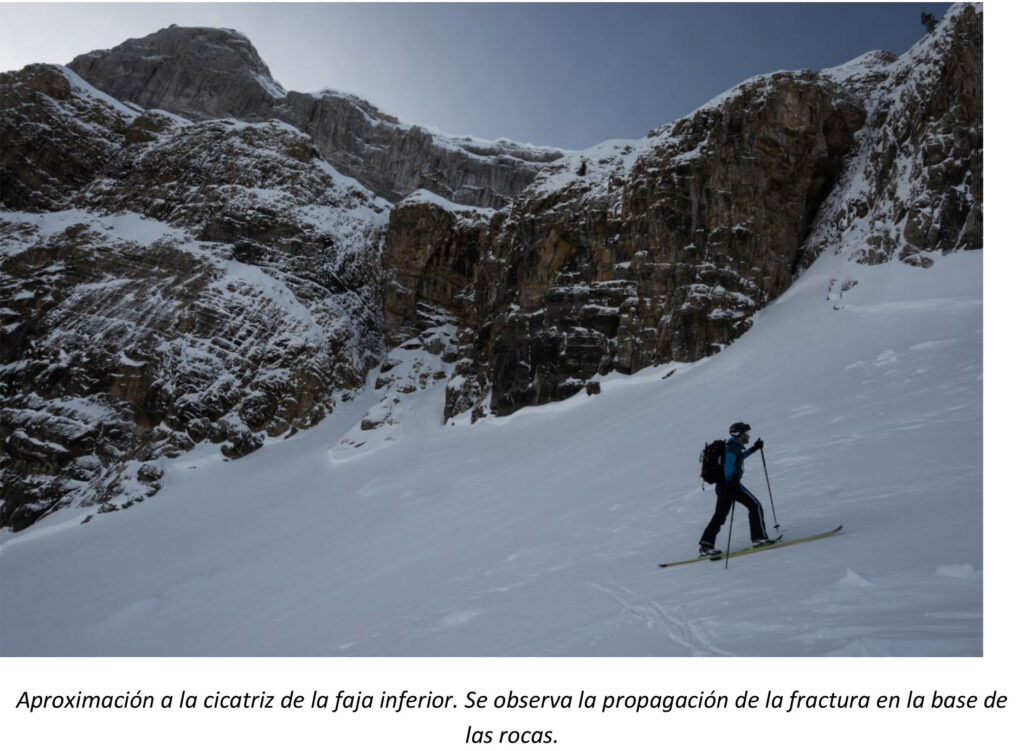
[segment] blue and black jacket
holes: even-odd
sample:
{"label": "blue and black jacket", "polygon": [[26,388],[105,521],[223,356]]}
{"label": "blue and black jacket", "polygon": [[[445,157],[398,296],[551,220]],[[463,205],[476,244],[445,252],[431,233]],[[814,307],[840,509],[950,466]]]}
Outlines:
{"label": "blue and black jacket", "polygon": [[726,442],[724,456],[724,477],[726,481],[739,481],[743,475],[743,462],[745,458],[754,453],[756,449],[752,448],[744,450],[742,443],[733,436]]}

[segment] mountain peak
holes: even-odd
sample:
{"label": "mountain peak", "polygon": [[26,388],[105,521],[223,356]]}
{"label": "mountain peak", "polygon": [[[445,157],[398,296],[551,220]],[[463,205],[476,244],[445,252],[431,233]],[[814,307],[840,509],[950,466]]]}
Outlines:
{"label": "mountain peak", "polygon": [[171,26],[144,37],[131,39],[109,50],[97,50],[76,57],[69,65],[72,70],[120,100],[133,102],[147,108],[170,110],[194,117],[225,117],[251,110],[253,105],[264,100],[283,98],[287,93],[273,78],[269,69],[247,36],[233,29]]}

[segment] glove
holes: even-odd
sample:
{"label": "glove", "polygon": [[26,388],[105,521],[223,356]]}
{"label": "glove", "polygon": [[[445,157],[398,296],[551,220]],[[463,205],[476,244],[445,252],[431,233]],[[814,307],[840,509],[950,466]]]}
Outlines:
{"label": "glove", "polygon": [[754,444],[753,445],[753,449],[756,450],[762,450],[764,445],[764,443],[762,439],[758,438]]}

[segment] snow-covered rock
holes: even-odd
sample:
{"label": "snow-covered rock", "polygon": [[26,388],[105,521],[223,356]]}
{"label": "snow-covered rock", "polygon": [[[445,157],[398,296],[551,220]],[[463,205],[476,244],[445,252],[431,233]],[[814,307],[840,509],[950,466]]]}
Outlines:
{"label": "snow-covered rock", "polygon": [[391,205],[328,164],[306,135],[285,124],[213,120],[190,123],[159,112],[137,112],[98,93],[65,67],[32,66],[19,74],[5,74],[1,128],[19,147],[13,164],[3,165],[4,208],[0,213],[0,288],[3,292],[0,370],[3,508],[0,523],[18,529],[56,508],[83,502],[111,509],[133,504],[159,488],[160,461],[206,441],[219,444],[226,456],[243,456],[271,438],[313,425],[332,409],[337,394],[358,389],[384,352],[379,305],[379,247]]}
{"label": "snow-covered rock", "polygon": [[810,258],[828,250],[839,254],[852,250],[866,263],[884,262],[894,257],[909,263],[930,263],[924,253],[979,248],[982,244],[983,204],[982,19],[981,4],[963,4],[952,7],[937,27],[897,60],[871,54],[846,65],[822,71],[821,75],[851,90],[862,101],[867,113],[867,125],[858,135],[857,146],[837,189],[830,195],[807,240]]}

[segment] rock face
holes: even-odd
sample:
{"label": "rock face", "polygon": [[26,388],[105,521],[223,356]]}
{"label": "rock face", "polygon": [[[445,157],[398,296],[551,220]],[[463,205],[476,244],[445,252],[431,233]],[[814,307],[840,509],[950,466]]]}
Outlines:
{"label": "rock face", "polygon": [[292,93],[259,116],[277,118],[309,133],[329,161],[345,174],[350,175],[389,200],[398,201],[420,189],[425,189],[457,204],[497,208],[507,205],[516,194],[532,181],[542,167],[563,156],[561,151],[520,145],[507,140],[489,141],[467,137],[454,137],[403,124],[356,97],[329,91],[313,95]]}
{"label": "rock face", "polygon": [[130,39],[110,51],[95,51],[76,57],[69,67],[95,86],[124,102],[131,102],[146,109],[158,109],[179,114],[191,119],[230,117],[263,110],[286,93],[273,78],[269,69],[246,37],[232,30],[208,28],[184,28],[174,25],[141,39]]}
{"label": "rock face", "polygon": [[254,121],[278,119],[310,135],[328,162],[344,174],[354,178],[388,200],[397,201],[422,187],[460,204],[501,207],[532,180],[541,167],[563,156],[561,151],[522,145],[507,140],[489,141],[448,136],[398,122],[359,97],[326,90],[314,95],[285,91],[274,79],[248,38],[234,30],[170,27],[140,39],[132,39],[110,50],[96,51],[76,57],[69,66],[94,86],[120,100],[149,109],[165,110],[194,120],[225,117]]}
{"label": "rock face", "polygon": [[394,347],[421,334],[425,329],[466,318],[472,301],[469,292],[493,210],[453,205],[426,191],[420,191],[393,207],[384,245],[382,263],[387,272],[383,297],[385,330],[389,347]]}
{"label": "rock face", "polygon": [[802,256],[802,241],[816,210],[837,178],[865,114],[851,101],[810,74],[778,74],[741,85],[723,100],[634,143],[610,143],[563,161],[559,169],[525,190],[489,236],[489,253],[479,267],[458,374],[466,377],[461,389],[449,390],[449,415],[488,391],[489,409],[499,414],[574,394],[594,375],[616,370],[629,373],[658,362],[695,360],[718,351],[749,327],[752,313],[786,289]]}
{"label": "rock face", "polygon": [[[765,75],[740,84],[690,115],[638,139],[613,141],[572,153],[439,134],[401,123],[354,96],[284,92],[248,41],[235,31],[172,27],[108,51],[85,54],[68,67],[37,65],[0,76],[0,524],[21,529],[52,510],[73,504],[123,509],[156,492],[167,460],[206,441],[233,458],[315,423],[356,389],[378,390],[382,399],[338,446],[334,461],[349,461],[362,447],[396,440],[417,391],[445,384],[444,419],[506,413],[601,388],[594,376],[711,356],[751,328],[753,313],[786,290],[795,276],[822,252],[851,253],[864,263],[895,261],[928,267],[931,254],[982,246],[982,24],[980,6],[960,5],[904,56],[872,52],[839,68]],[[837,300],[857,281],[853,270],[826,293]]]}
{"label": "rock face", "polygon": [[[565,398],[579,391],[592,376],[615,370],[627,373],[667,360],[692,361],[715,353],[749,328],[752,314],[786,289],[795,275],[827,247],[856,243],[864,262],[881,262],[896,256],[910,263],[930,264],[922,252],[981,246],[981,17],[973,6],[956,6],[938,28],[902,57],[873,52],[839,69],[761,76],[738,86],[689,116],[640,140],[612,142],[564,158],[548,169],[492,220],[485,236],[459,262],[474,263],[473,282],[444,300],[434,296],[430,304],[450,311],[459,321],[460,358],[448,387],[445,419],[463,412],[506,414],[524,406]],[[386,269],[389,287],[400,286],[407,297],[426,276],[438,273],[402,246],[419,242],[414,237],[390,233],[384,257],[403,261]],[[408,301],[392,313],[391,328],[409,327],[414,307]],[[454,242],[458,232],[425,243],[438,248]]]}
{"label": "rock face", "polygon": [[53,508],[85,500],[111,509],[136,502],[155,489],[160,472],[154,461],[211,440],[230,458],[253,451],[266,439],[315,424],[330,409],[337,392],[358,388],[384,351],[379,306],[379,245],[391,206],[327,165],[307,136],[286,125],[216,121],[190,122],[153,112],[141,113],[109,100],[67,68],[36,66],[1,79],[4,105],[0,136],[22,139],[17,157],[0,174],[5,210],[0,212],[0,284],[4,333],[0,350],[2,524],[19,529]]}

